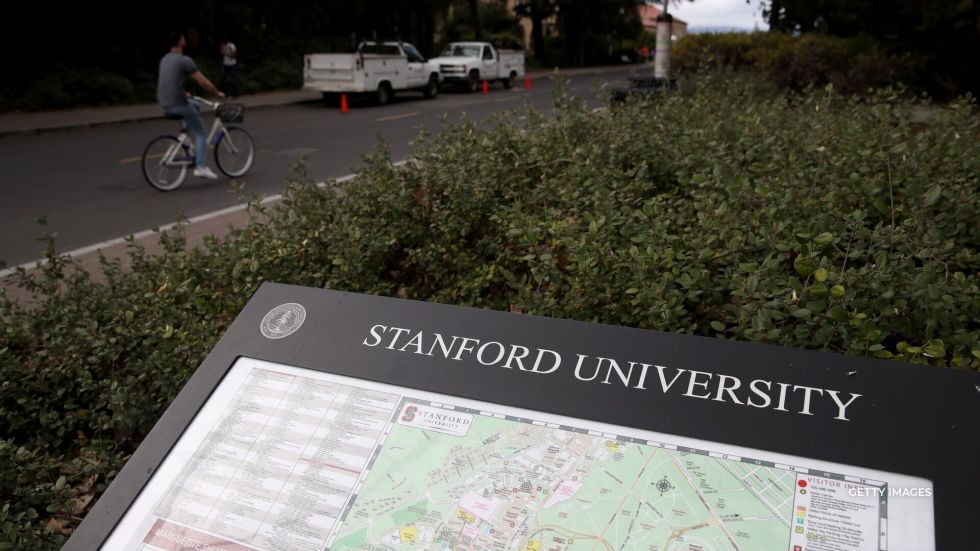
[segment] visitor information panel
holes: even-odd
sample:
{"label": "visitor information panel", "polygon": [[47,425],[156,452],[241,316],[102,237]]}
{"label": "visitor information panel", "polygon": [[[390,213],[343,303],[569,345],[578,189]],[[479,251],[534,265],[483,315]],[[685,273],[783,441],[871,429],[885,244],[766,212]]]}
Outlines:
{"label": "visitor information panel", "polygon": [[67,542],[65,550],[198,551],[360,550],[584,551],[889,551],[975,548],[975,512],[980,509],[980,439],[972,423],[980,417],[980,374],[842,355],[266,283],[249,302]]}
{"label": "visitor information panel", "polygon": [[533,551],[551,549],[678,549],[829,550],[866,551],[932,549],[932,487],[928,480],[616,426],[414,390],[244,358],[239,359],[107,542],[104,549],[156,550],[211,549],[236,550],[452,549]]}

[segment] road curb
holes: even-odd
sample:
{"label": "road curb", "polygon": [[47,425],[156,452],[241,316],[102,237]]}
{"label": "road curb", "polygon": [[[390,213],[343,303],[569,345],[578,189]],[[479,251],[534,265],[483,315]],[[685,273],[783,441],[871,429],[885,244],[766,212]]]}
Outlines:
{"label": "road curb", "polygon": [[[0,138],[11,136],[23,136],[38,135],[53,132],[85,128],[96,128],[104,126],[151,121],[164,118],[161,112],[151,114],[117,117],[100,120],[91,120],[79,122],[73,122],[55,123],[51,125],[26,128],[0,129]],[[557,69],[557,75],[570,77],[600,74],[606,71],[622,68],[622,65],[610,66],[587,67],[566,69]],[[246,104],[246,109],[263,109],[287,106],[302,103],[319,101],[318,98],[308,97],[289,100],[251,105]],[[539,69],[525,73],[527,77],[533,79],[552,79],[556,74],[555,69]],[[76,115],[77,110],[65,110],[66,118]],[[139,106],[117,106],[105,108],[132,107],[136,108]],[[286,93],[296,93],[300,90],[291,90]],[[152,109],[151,105],[145,105],[146,109]],[[644,66],[638,64],[637,69]],[[311,96],[315,93],[310,91]]]}
{"label": "road curb", "polygon": [[[95,128],[114,125],[152,121],[165,119],[162,112],[159,114],[138,116],[72,123],[65,123],[54,126],[47,126],[32,128],[0,129],[0,137],[13,136],[41,135],[46,133],[88,128]],[[308,102],[319,101],[313,98],[306,98],[283,102],[247,106],[247,109],[265,109],[283,107]]]}

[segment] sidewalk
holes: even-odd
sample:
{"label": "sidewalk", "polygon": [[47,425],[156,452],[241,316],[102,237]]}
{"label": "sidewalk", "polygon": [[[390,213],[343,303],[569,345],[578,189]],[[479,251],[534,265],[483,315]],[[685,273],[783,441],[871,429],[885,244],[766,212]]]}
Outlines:
{"label": "sidewalk", "polygon": [[[0,136],[15,134],[28,134],[81,127],[89,127],[128,122],[134,122],[162,118],[162,112],[157,104],[134,105],[82,108],[48,112],[8,113],[0,114]],[[298,89],[263,93],[235,98],[232,102],[244,104],[247,108],[270,107],[320,100],[320,93]],[[623,66],[593,67],[561,70],[559,74],[569,76],[596,74],[612,68],[622,68]],[[526,73],[531,79],[548,78],[553,74],[553,70],[536,70]]]}
{"label": "sidewalk", "polygon": [[[88,127],[119,123],[158,119],[163,117],[160,107],[156,104],[133,105],[83,108],[60,111],[0,114],[0,135],[32,133],[81,127]],[[317,92],[297,90],[265,93],[247,96],[228,101],[243,104],[249,108],[278,106],[321,99]]]}

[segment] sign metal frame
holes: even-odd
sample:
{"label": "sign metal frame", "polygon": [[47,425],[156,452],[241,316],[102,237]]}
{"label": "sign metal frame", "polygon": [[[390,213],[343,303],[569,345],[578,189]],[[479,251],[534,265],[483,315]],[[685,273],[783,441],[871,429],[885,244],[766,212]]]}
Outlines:
{"label": "sign metal frame", "polygon": [[[976,542],[975,514],[980,508],[980,433],[973,424],[980,418],[980,374],[858,357],[445,305],[270,283],[258,290],[194,374],[66,544],[66,550],[92,550],[102,545],[236,360],[245,357],[415,389],[567,416],[925,478],[932,482],[936,549],[967,549]],[[827,389],[859,396],[846,410],[846,421],[833,402],[813,400],[807,413],[734,404],[732,400],[694,399],[681,393],[661,393],[656,373],[650,375],[643,390],[620,383],[587,382],[572,376],[578,354],[685,370],[749,380],[783,381],[802,388]],[[550,373],[482,365],[478,362],[415,354],[373,343],[372,326],[462,336],[553,351],[561,355],[561,366]],[[282,308],[285,319],[269,319],[269,312],[286,305],[300,305],[303,319],[297,324],[295,307]]]}

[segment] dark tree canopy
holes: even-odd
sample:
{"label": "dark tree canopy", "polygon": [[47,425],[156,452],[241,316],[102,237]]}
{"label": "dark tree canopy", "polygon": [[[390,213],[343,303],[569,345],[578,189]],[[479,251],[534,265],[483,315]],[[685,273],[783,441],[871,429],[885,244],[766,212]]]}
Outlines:
{"label": "dark tree canopy", "polygon": [[980,90],[980,0],[765,0],[762,5],[771,30],[779,32],[819,32],[841,37],[866,36],[877,41],[894,53],[907,53],[920,59],[930,89],[951,94]]}

